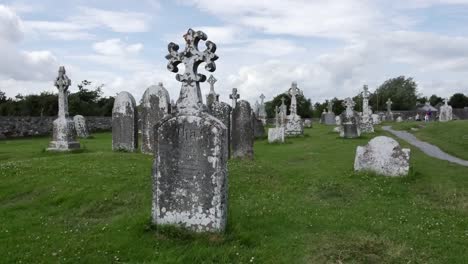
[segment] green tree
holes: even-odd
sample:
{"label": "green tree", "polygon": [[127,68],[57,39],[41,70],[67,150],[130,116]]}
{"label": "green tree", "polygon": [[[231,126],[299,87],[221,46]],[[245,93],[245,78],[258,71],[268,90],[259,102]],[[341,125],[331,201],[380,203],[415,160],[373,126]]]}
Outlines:
{"label": "green tree", "polygon": [[0,90],[0,103],[5,103],[7,100],[8,99],[5,93],[6,92],[4,92]]}
{"label": "green tree", "polygon": [[394,110],[411,110],[415,109],[417,101],[417,85],[411,77],[407,78],[404,76],[398,76],[400,77],[393,78],[386,81],[380,86],[376,89],[375,93],[370,97],[371,105],[375,111],[382,110],[386,109],[386,102],[389,98],[393,101],[392,108]]}
{"label": "green tree", "polygon": [[435,106],[440,103],[443,103],[443,98],[440,97],[434,94],[429,98],[430,105],[431,104],[433,106]]}
{"label": "green tree", "polygon": [[454,93],[456,94],[452,95],[449,101],[449,104],[454,108],[463,108],[468,106],[468,97],[466,96],[462,93]]}

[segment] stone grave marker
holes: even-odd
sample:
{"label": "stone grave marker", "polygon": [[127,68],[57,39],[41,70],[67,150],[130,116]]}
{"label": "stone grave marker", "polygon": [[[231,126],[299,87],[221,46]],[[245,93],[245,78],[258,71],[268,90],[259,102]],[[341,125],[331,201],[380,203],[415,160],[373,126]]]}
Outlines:
{"label": "stone grave marker", "polygon": [[80,138],[87,138],[90,136],[89,133],[85,117],[84,117],[81,115],[75,115],[73,119],[75,127],[76,133],[76,135]]}
{"label": "stone grave marker", "polygon": [[235,104],[237,104],[236,108],[233,109],[232,114],[232,128],[231,135],[232,133],[231,144],[232,156],[235,158],[240,158],[253,159],[254,130],[253,123],[252,110],[250,105],[246,100],[241,100]]}
{"label": "stone grave marker", "polygon": [[112,149],[115,151],[124,151],[133,152],[137,150],[138,146],[138,112],[136,107],[136,103],[134,98],[129,92],[123,91],[118,94],[115,99],[112,112]]}

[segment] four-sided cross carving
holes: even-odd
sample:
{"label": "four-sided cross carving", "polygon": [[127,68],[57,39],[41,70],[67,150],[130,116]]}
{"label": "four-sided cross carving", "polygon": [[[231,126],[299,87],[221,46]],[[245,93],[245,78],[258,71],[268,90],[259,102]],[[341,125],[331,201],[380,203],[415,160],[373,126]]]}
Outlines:
{"label": "four-sided cross carving", "polygon": [[[205,69],[210,72],[214,72],[216,68],[215,62],[219,57],[215,54],[216,48],[215,42],[207,41],[207,35],[201,31],[195,31],[190,28],[184,36],[186,44],[185,50],[181,52],[178,52],[179,46],[172,42],[168,45],[169,54],[165,58],[169,61],[167,67],[169,71],[177,73],[178,71],[178,64],[184,63],[185,67],[185,74],[176,74],[176,79],[181,82],[187,83],[189,84],[193,82],[203,82],[206,80],[206,76],[197,72],[199,64],[206,62]],[[198,45],[200,40],[206,41],[206,48],[203,52],[198,50]]]}
{"label": "four-sided cross carving", "polygon": [[370,95],[370,93],[367,85],[364,85],[363,90],[364,90],[363,93],[363,98],[367,99]]}

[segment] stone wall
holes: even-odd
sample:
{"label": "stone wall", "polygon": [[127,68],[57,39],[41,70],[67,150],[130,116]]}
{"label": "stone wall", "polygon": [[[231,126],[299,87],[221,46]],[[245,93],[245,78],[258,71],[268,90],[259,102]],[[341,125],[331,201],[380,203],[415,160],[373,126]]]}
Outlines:
{"label": "stone wall", "polygon": [[[57,117],[20,117],[0,116],[0,138],[11,138],[32,136],[36,136],[49,135],[52,130],[52,123]],[[87,125],[90,132],[101,131],[111,131],[111,117],[86,117]]]}

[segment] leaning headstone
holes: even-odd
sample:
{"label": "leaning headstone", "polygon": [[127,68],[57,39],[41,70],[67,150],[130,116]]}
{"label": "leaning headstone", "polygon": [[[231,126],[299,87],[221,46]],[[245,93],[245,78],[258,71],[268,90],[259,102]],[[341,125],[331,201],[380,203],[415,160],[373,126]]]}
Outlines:
{"label": "leaning headstone", "polygon": [[231,137],[232,151],[232,156],[235,158],[242,158],[253,159],[254,130],[252,119],[252,110],[250,105],[246,100],[242,100],[237,102],[237,106],[233,109],[232,114],[232,133]]}
{"label": "leaning headstone", "polygon": [[373,121],[372,116],[372,111],[370,106],[369,105],[369,99],[370,93],[367,85],[364,85],[363,90],[364,90],[362,94],[363,103],[362,108],[363,110],[360,123],[360,129],[362,133],[374,133]]}
{"label": "leaning headstone", "polygon": [[297,113],[297,100],[296,96],[302,92],[298,89],[296,82],[293,82],[291,87],[289,90],[289,94],[291,95],[291,99],[290,114],[287,118],[287,124],[286,122],[285,132],[287,136],[295,136],[302,135],[304,132],[304,125],[302,119]]}
{"label": "leaning headstone", "polygon": [[329,125],[336,125],[335,119],[335,115],[333,111],[333,101],[331,100],[328,101],[327,110],[324,109],[324,112],[322,113],[321,122],[322,124]]}
{"label": "leaning headstone", "polygon": [[162,82],[157,85],[153,85],[147,88],[144,93],[142,98],[141,109],[141,126],[142,136],[141,152],[147,154],[154,154],[154,126],[165,116],[169,114],[170,110],[170,100],[168,91],[164,88]]}
{"label": "leaning headstone", "polygon": [[[215,54],[216,46],[213,42],[207,41],[207,35],[201,31],[195,31],[190,28],[184,36],[186,47],[180,53],[178,44],[170,43],[168,47],[169,53],[166,57],[169,61],[167,68],[173,72],[178,72],[177,64],[184,63],[185,73],[176,75],[176,79],[182,83],[176,111],[162,120],[155,128],[155,155],[153,173],[152,222],[156,224],[164,224],[175,225],[199,232],[219,232],[225,229],[227,218],[227,196],[228,174],[227,170],[228,150],[228,131],[223,122],[207,113],[207,107],[203,105],[200,87],[200,82],[206,81],[206,76],[197,73],[198,67],[201,63],[206,62],[205,69],[211,72],[216,70],[215,60],[219,57]],[[198,43],[203,40],[207,48],[203,51],[198,50]]]}
{"label": "leaning headstone", "polygon": [[58,76],[55,81],[54,85],[58,88],[59,92],[58,97],[58,118],[53,121],[53,132],[52,139],[47,150],[52,151],[67,151],[80,148],[80,143],[76,141],[76,134],[74,121],[69,117],[68,108],[68,89],[71,84],[71,80],[67,77],[66,72],[64,66],[60,66]]}
{"label": "leaning headstone", "polygon": [[357,146],[356,155],[354,165],[354,171],[369,171],[386,176],[403,176],[408,175],[409,169],[410,149],[402,149],[396,140],[389,137],[379,136],[374,138],[365,146]]}
{"label": "leaning headstone", "polygon": [[85,117],[84,117],[81,115],[75,115],[73,119],[77,136],[80,138],[87,138],[90,136],[89,133]]}
{"label": "leaning headstone", "polygon": [[450,121],[453,119],[453,111],[452,106],[448,105],[448,101],[446,98],[444,101],[444,105],[440,107],[439,121],[441,122],[445,122]]}
{"label": "leaning headstone", "polygon": [[354,102],[351,98],[346,98],[343,103],[343,105],[346,109],[345,110],[341,115],[341,127],[340,136],[344,138],[355,138],[360,137],[361,132],[360,131],[360,117],[354,110],[355,103]]}
{"label": "leaning headstone", "polygon": [[130,93],[123,91],[118,94],[115,99],[112,112],[112,149],[115,151],[125,151],[132,152],[137,150],[138,146],[138,114],[134,97]]}

